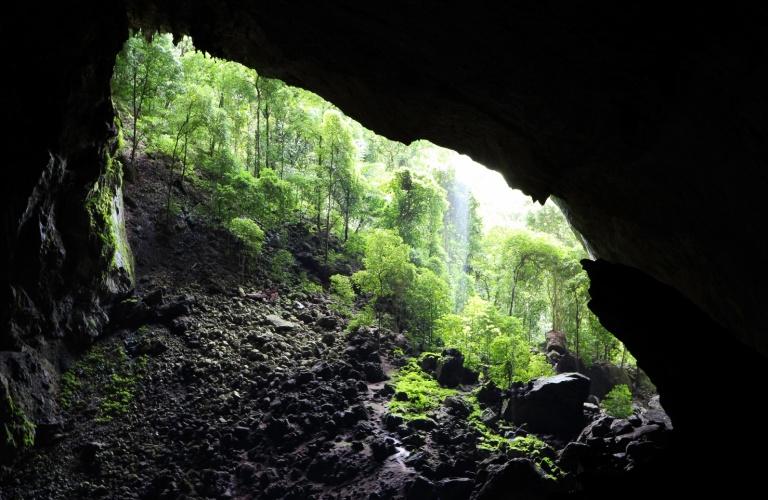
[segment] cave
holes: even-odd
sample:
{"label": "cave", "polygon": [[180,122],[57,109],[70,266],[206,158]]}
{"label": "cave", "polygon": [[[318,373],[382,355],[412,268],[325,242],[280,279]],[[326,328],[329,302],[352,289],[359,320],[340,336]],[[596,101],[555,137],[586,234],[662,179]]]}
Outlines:
{"label": "cave", "polygon": [[[360,4],[217,2],[162,2],[130,1],[92,6],[54,5],[41,10],[15,9],[3,21],[10,60],[5,147],[8,160],[2,174],[3,294],[0,341],[0,391],[12,386],[19,403],[33,416],[45,415],[57,390],[57,374],[79,347],[99,336],[108,323],[111,304],[132,289],[131,278],[103,247],[116,244],[118,259],[127,251],[120,242],[103,241],[92,234],[106,224],[120,224],[120,213],[99,217],[85,204],[95,184],[110,186],[110,156],[117,138],[109,86],[114,60],[131,28],[189,34],[202,49],[319,94],[374,131],[403,142],[424,138],[467,155],[501,172],[509,182],[540,202],[553,198],[587,242],[595,261],[584,263],[591,280],[591,309],[632,351],[656,384],[677,431],[675,442],[658,473],[674,489],[689,492],[758,486],[763,460],[750,458],[765,447],[759,406],[768,352],[762,289],[766,271],[759,264],[768,253],[766,242],[760,243],[761,195],[765,190],[766,82],[764,7],[746,7],[731,11],[700,5],[690,9],[643,6],[554,5],[454,6],[431,2],[380,7]],[[658,484],[631,484],[637,493],[657,490]]]}

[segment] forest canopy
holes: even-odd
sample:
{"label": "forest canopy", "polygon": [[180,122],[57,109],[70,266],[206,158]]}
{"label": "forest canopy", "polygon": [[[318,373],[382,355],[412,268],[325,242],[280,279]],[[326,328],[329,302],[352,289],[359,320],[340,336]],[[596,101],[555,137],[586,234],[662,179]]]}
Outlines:
{"label": "forest canopy", "polygon": [[[419,351],[456,347],[464,353],[467,364],[503,385],[552,373],[552,367],[541,353],[546,331],[566,331],[570,350],[586,365],[602,360],[624,365],[635,363],[622,344],[603,328],[587,307],[589,281],[578,260],[588,258],[577,236],[553,202],[538,207],[467,158],[422,140],[406,145],[376,135],[315,94],[263,76],[252,69],[199,52],[187,36],[175,44],[170,34],[132,35],[117,58],[112,90],[122,127],[126,176],[137,175],[138,151],[168,157],[167,213],[193,209],[227,230],[248,249],[241,257],[244,270],[263,249],[267,235],[280,234],[288,224],[303,224],[320,237],[325,263],[345,259],[359,263],[348,273],[331,276],[326,286],[340,309],[356,314],[352,325],[378,325],[404,332]],[[210,195],[196,207],[178,207],[173,186],[193,185]],[[276,268],[293,258],[284,250],[271,257]],[[481,192],[487,174],[493,177],[494,191]],[[512,208],[504,202],[524,199]]]}

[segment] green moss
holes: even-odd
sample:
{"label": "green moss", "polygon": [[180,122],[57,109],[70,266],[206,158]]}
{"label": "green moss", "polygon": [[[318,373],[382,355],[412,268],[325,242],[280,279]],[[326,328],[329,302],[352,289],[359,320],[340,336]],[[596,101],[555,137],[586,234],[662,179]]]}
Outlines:
{"label": "green moss", "polygon": [[[124,224],[117,224],[114,203],[115,198],[122,186],[122,165],[109,153],[109,148],[105,148],[102,154],[104,163],[101,174],[93,185],[85,200],[85,209],[88,216],[89,232],[99,251],[100,268],[108,274],[113,270],[119,267],[123,267],[132,279],[134,275],[132,257]],[[118,136],[113,142],[112,147],[115,151],[119,150],[121,134],[118,127]]]}
{"label": "green moss", "polygon": [[78,410],[87,406],[89,401],[95,403],[97,409],[95,422],[103,423],[110,421],[116,416],[128,413],[141,382],[146,375],[148,360],[147,355],[131,360],[122,346],[112,347],[94,346],[84,357],[69,370],[63,374],[61,379],[59,401],[62,408],[69,410]]}
{"label": "green moss", "polygon": [[554,449],[542,440],[533,435],[508,439],[495,432],[481,420],[482,411],[474,393],[467,400],[473,408],[467,420],[481,435],[478,448],[493,452],[504,452],[519,456],[528,458],[538,465],[545,473],[549,479],[556,480],[562,478],[564,473],[555,463],[553,459],[555,455]]}
{"label": "green moss", "polygon": [[493,452],[500,452],[509,448],[510,440],[496,433],[485,424],[482,420],[482,410],[474,394],[465,399],[472,406],[472,411],[468,417],[468,421],[481,435],[478,446],[479,448]]}
{"label": "green moss", "polygon": [[69,370],[63,374],[61,378],[59,398],[60,398],[60,405],[66,410],[70,408],[75,400],[75,396],[81,387],[81,382],[77,376],[72,370]]}
{"label": "green moss", "polygon": [[562,477],[564,473],[555,463],[553,457],[556,455],[554,449],[546,443],[534,435],[529,435],[524,437],[517,437],[510,441],[510,450],[528,458],[535,462],[546,474],[549,479],[556,480]]}
{"label": "green moss", "polygon": [[134,399],[140,383],[146,373],[147,359],[146,355],[139,358],[134,362],[130,363],[125,349],[120,346],[115,353],[115,362],[112,368],[113,372],[107,379],[102,391],[102,397],[99,407],[99,413],[96,419],[97,422],[109,422],[116,416],[128,413],[130,406]]}
{"label": "green moss", "polygon": [[0,450],[19,450],[33,446],[35,438],[35,425],[27,416],[24,411],[14,400],[10,393],[7,393],[4,401],[0,401],[0,423],[2,423],[2,429]]}
{"label": "green moss", "polygon": [[456,394],[456,390],[441,387],[435,379],[421,370],[415,359],[411,359],[408,364],[401,368],[395,378],[395,398],[389,402],[389,411],[408,420],[414,420],[427,418],[427,413],[439,407],[446,397]]}

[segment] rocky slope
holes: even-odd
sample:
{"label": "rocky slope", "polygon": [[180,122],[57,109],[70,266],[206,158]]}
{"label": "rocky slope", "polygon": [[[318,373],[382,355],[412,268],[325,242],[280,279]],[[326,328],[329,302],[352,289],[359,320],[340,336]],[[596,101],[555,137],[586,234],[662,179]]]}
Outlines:
{"label": "rocky slope", "polygon": [[[170,220],[166,219],[163,160],[142,157],[138,179],[126,188],[126,221],[135,255],[138,283],[135,295],[113,306],[111,333],[70,365],[61,380],[60,403],[64,413],[38,429],[37,446],[0,473],[0,498],[443,498],[498,498],[499,492],[515,491],[520,496],[570,498],[610,491],[613,480],[631,480],[653,472],[670,433],[659,413],[646,412],[626,420],[613,419],[584,404],[587,394],[582,377],[565,375],[502,391],[489,384],[478,386],[477,375],[464,368],[461,353],[451,350],[407,363],[405,337],[383,329],[361,328],[346,333],[347,319],[335,312],[326,293],[295,278],[302,271],[328,272],[299,266],[281,283],[270,277],[268,259],[277,244],[300,249],[303,262],[311,262],[311,245],[272,238],[256,271],[243,276],[235,258],[237,247],[223,231],[205,224],[195,208],[205,198],[192,187],[174,188],[179,203]],[[389,406],[396,400],[406,407],[414,397],[397,381],[397,369],[426,383],[446,386],[438,404],[415,416]],[[562,417],[539,422],[543,440],[529,436],[531,416],[556,412]]]}

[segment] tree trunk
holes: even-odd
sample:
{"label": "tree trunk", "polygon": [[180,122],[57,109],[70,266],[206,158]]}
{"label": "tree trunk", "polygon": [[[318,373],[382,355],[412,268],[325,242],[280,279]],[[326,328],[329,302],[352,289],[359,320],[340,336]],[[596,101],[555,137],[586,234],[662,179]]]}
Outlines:
{"label": "tree trunk", "polygon": [[255,151],[254,174],[257,178],[259,175],[261,160],[260,135],[261,129],[260,125],[261,115],[261,90],[259,84],[259,76],[257,75],[255,83],[256,91],[257,95],[256,118],[255,145]]}
{"label": "tree trunk", "polygon": [[270,129],[269,120],[270,114],[268,101],[265,105],[264,115],[265,121],[265,167],[270,169]]}
{"label": "tree trunk", "polygon": [[345,202],[344,223],[344,242],[347,242],[349,233],[350,206],[351,200],[351,188],[346,190]]}
{"label": "tree trunk", "polygon": [[332,204],[333,178],[333,166],[335,158],[334,152],[332,150],[331,158],[331,162],[329,172],[329,176],[328,193],[326,215],[325,247],[324,256],[324,260],[327,265],[328,260],[329,248],[330,224],[330,216]]}

